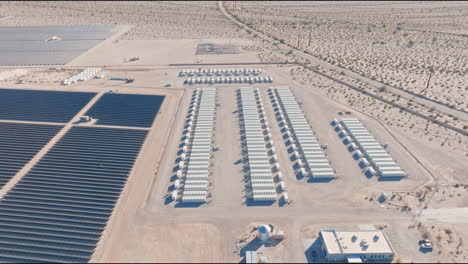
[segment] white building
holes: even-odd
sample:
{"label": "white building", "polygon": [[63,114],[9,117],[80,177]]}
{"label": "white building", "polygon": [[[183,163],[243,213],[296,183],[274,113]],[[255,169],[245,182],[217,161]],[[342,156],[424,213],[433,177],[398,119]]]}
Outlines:
{"label": "white building", "polygon": [[389,241],[382,231],[378,230],[337,231],[336,230],[321,230],[319,234],[322,241],[322,252],[328,262],[339,262],[360,263],[368,261],[376,262],[381,261],[387,262],[392,260],[394,255],[394,251]]}

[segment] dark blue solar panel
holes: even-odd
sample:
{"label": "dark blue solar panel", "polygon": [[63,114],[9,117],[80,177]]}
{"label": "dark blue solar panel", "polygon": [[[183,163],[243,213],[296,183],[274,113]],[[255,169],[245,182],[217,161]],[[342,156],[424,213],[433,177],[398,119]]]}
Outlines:
{"label": "dark blue solar panel", "polygon": [[22,90],[10,89],[0,89],[0,119],[7,120],[35,121],[42,122],[54,122],[65,123],[70,121],[95,95],[95,93],[69,92],[49,91]]}
{"label": "dark blue solar panel", "polygon": [[2,187],[38,153],[59,131],[64,126],[50,125],[22,124],[18,123],[8,123],[0,122],[0,188]]}
{"label": "dark blue solar panel", "polygon": [[102,125],[126,126],[139,127],[151,127],[154,120],[164,99],[164,96],[152,95],[122,94],[104,94],[99,100],[88,112],[86,115],[99,120],[95,123]]}
{"label": "dark blue solar panel", "polygon": [[0,262],[87,262],[91,257],[105,227],[147,134],[147,130],[116,129],[93,127],[78,127],[71,129],[16,185],[0,202]]}

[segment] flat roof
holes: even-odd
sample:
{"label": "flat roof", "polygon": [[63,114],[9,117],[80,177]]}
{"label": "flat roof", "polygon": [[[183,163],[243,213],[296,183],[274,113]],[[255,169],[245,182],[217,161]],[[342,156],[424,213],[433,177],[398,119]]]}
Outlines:
{"label": "flat roof", "polygon": [[326,230],[322,230],[320,231],[323,242],[329,254],[378,254],[387,254],[394,253],[393,249],[383,232],[379,230],[356,230],[348,231]]}

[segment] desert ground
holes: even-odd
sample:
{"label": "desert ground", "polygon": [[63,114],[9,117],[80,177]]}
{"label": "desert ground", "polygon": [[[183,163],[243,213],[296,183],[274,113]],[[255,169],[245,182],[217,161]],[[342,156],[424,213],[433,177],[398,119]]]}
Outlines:
{"label": "desert ground", "polygon": [[[468,132],[467,66],[468,6],[467,2],[338,2],[123,2],[13,2],[0,2],[0,26],[106,24],[118,25],[117,33],[67,64],[54,66],[0,67],[0,88],[106,92],[111,89],[123,93],[166,95],[166,99],[153,125],[93,256],[90,262],[242,262],[246,249],[254,249],[271,262],[314,262],[311,251],[320,229],[330,228],[343,229],[383,229],[395,250],[394,262],[468,262],[468,136],[385,102],[389,101],[462,131]],[[236,89],[245,86],[259,87],[291,203],[282,203],[278,192],[278,201],[268,206],[251,206],[244,182]],[[184,206],[170,199],[188,109],[193,90],[206,86],[217,88],[217,104],[213,145],[222,147],[211,158],[208,202],[199,206]],[[328,183],[311,183],[298,176],[279,125],[267,89],[275,86],[290,86],[320,143],[328,146],[326,154],[338,178]],[[359,117],[381,144],[389,144],[388,152],[408,174],[407,178],[394,182],[379,181],[376,177],[367,178],[330,124],[334,118]],[[178,75],[181,70],[202,68],[258,68],[275,80],[270,84],[248,84],[186,85]],[[285,232],[287,238],[272,246],[259,246],[251,230],[258,224],[271,224]],[[240,54],[196,55],[197,45],[202,42],[236,45]],[[106,78],[89,80],[65,86],[59,84],[64,80],[88,67],[100,67]],[[4,195],[59,138],[59,133],[0,193]],[[434,251],[427,253],[420,252],[417,242],[428,237],[434,244]],[[133,78],[133,83],[110,80],[110,77]],[[384,203],[378,200],[383,191],[389,197]],[[309,68],[296,64],[261,64],[280,62],[301,63]],[[139,57],[139,61],[129,62],[130,57]],[[240,63],[257,63],[247,66]]]}

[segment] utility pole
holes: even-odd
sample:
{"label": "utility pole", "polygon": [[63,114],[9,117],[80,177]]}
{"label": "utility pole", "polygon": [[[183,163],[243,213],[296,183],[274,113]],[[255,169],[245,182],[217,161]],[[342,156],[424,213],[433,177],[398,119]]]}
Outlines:
{"label": "utility pole", "polygon": [[433,72],[433,68],[431,67],[430,73],[426,86],[420,93],[421,93],[428,89],[429,87],[430,82]]}
{"label": "utility pole", "polygon": [[309,34],[308,43],[308,47],[310,47],[311,39],[311,30],[309,30]]}

